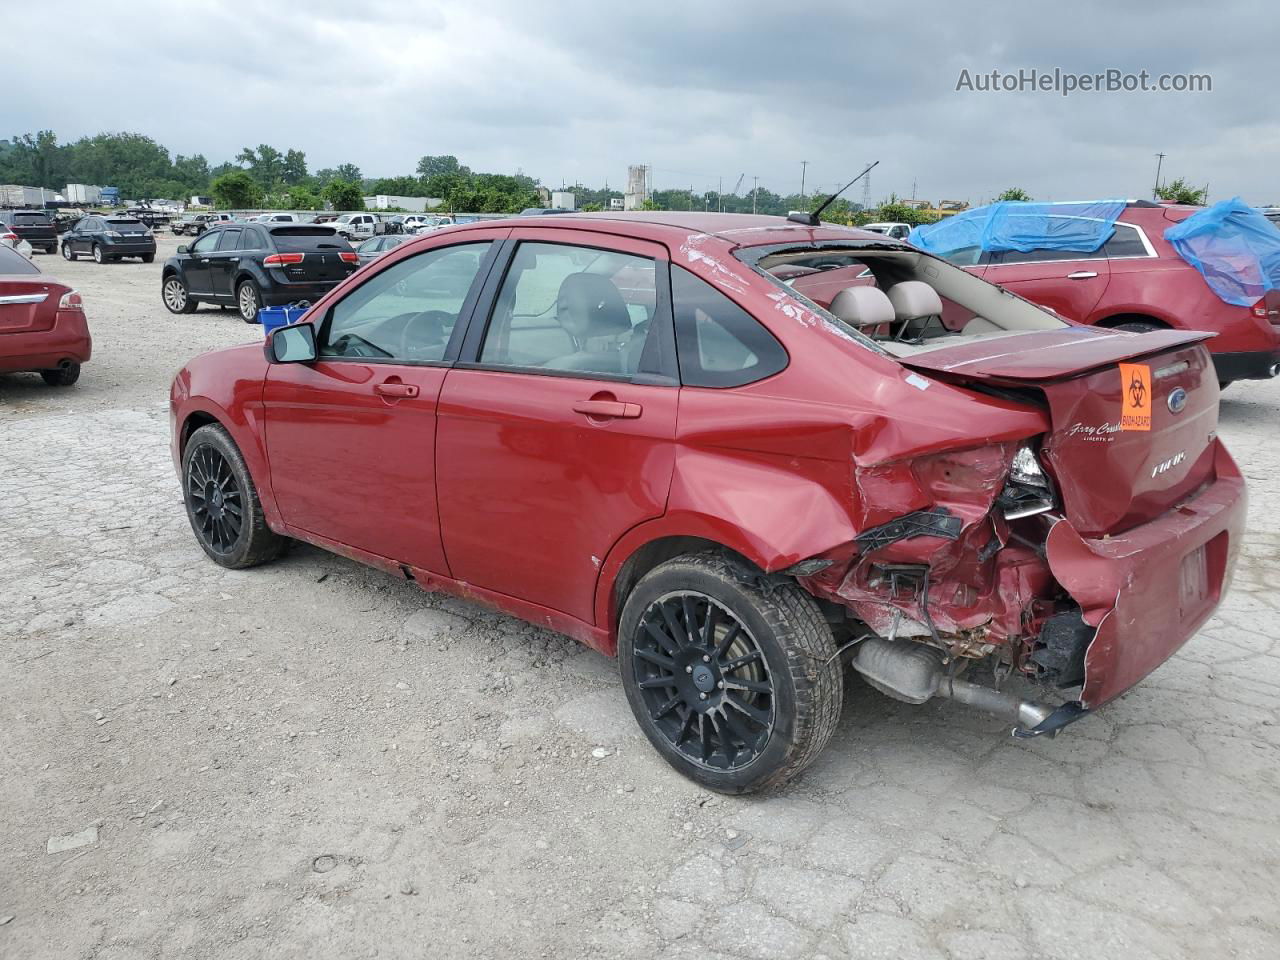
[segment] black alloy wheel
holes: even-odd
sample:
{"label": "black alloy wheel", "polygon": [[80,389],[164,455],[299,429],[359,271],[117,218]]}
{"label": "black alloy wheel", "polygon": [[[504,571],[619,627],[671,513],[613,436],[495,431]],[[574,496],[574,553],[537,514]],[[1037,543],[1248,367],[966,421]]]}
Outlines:
{"label": "black alloy wheel", "polygon": [[711,598],[695,591],[668,594],[652,603],[640,621],[647,639],[637,642],[633,651],[635,676],[653,724],[688,761],[724,772],[746,766],[758,756],[774,728],[774,694],[769,672],[759,646],[737,616]]}
{"label": "black alloy wheel", "polygon": [[190,459],[187,472],[186,487],[189,500],[193,527],[202,545],[218,554],[230,554],[241,537],[245,522],[245,493],[225,456],[212,445],[201,445]]}

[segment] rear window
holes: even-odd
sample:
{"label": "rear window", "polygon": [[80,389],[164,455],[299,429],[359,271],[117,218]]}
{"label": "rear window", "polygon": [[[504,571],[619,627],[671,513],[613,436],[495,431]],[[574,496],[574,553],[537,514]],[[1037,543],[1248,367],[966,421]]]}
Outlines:
{"label": "rear window", "polygon": [[107,223],[113,226],[138,227],[142,227],[143,225],[140,220],[129,218],[108,218]]}
{"label": "rear window", "polygon": [[31,274],[38,274],[42,272],[33,263],[17,252],[6,246],[0,245],[0,275]]}
{"label": "rear window", "polygon": [[269,229],[276,249],[282,252],[304,252],[314,250],[351,250],[351,245],[331,228],[323,226],[307,225],[282,226]]}
{"label": "rear window", "polygon": [[15,225],[49,225],[51,221],[47,215],[42,213],[24,213],[20,212],[12,215],[12,220]]}

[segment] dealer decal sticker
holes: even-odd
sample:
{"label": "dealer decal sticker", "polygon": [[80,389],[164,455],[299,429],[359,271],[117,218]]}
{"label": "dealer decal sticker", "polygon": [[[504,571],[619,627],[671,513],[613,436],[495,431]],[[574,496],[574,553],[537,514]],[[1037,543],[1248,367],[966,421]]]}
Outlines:
{"label": "dealer decal sticker", "polygon": [[1120,426],[1121,431],[1149,431],[1151,427],[1151,368],[1145,364],[1131,364],[1119,363],[1122,388],[1122,400]]}

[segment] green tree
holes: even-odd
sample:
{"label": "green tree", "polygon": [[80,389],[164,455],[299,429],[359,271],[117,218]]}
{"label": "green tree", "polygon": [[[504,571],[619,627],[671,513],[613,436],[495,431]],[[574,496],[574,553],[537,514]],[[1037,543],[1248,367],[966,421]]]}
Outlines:
{"label": "green tree", "polygon": [[1031,201],[1033,198],[1026,191],[1019,187],[1012,187],[1005,190],[996,197],[996,201]]}
{"label": "green tree", "polygon": [[235,158],[237,162],[246,165],[253,178],[265,189],[270,189],[280,180],[284,171],[284,155],[274,147],[261,143],[256,150],[246,147]]}
{"label": "green tree", "polygon": [[285,199],[285,204],[289,209],[298,210],[319,210],[323,208],[323,201],[317,193],[304,186],[293,186],[288,192]]}
{"label": "green tree", "polygon": [[1181,177],[1171,182],[1167,182],[1157,187],[1156,192],[1159,198],[1172,203],[1194,205],[1204,205],[1207,199],[1207,188],[1196,189],[1192,187]]}
{"label": "green tree", "polygon": [[217,205],[224,208],[235,209],[244,209],[258,206],[262,202],[263,193],[257,181],[246,171],[238,170],[224,174],[211,182],[210,191]]}
{"label": "green tree", "polygon": [[423,182],[416,177],[408,176],[400,176],[398,177],[382,178],[368,182],[369,193],[399,196],[418,196]]}
{"label": "green tree", "polygon": [[335,179],[347,181],[358,186],[362,182],[363,178],[359,167],[353,164],[347,163],[338,166],[335,170]]}
{"label": "green tree", "polygon": [[460,164],[457,158],[451,155],[426,155],[419,159],[416,170],[419,176],[426,179],[439,175],[458,174],[466,176],[472,172],[466,167]]}
{"label": "green tree", "polygon": [[183,184],[185,188],[196,190],[203,190],[207,188],[211,178],[210,169],[206,159],[201,153],[188,157],[179,154],[174,157],[172,165],[173,178]]}
{"label": "green tree", "polygon": [[51,130],[43,130],[33,135],[29,133],[14,138],[13,146],[4,154],[4,163],[0,165],[0,177],[6,182],[56,189],[65,186],[68,163],[67,148],[58,146],[56,134]]}
{"label": "green tree", "polygon": [[323,197],[335,210],[356,211],[365,209],[363,197],[358,183],[340,179],[336,179],[327,184],[323,191]]}
{"label": "green tree", "polygon": [[282,161],[281,179],[288,185],[296,185],[302,183],[308,176],[305,153],[294,149],[288,149]]}

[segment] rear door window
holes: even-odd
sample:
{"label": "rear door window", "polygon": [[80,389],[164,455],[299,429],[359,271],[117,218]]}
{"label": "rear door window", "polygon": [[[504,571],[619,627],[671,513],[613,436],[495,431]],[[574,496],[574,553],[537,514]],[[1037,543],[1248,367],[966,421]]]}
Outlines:
{"label": "rear door window", "polygon": [[740,386],[772,376],[786,367],[789,360],[784,348],[770,332],[752,316],[709,284],[683,268],[673,265],[671,270],[673,307],[678,358],[682,383],[689,386],[722,388]]}
{"label": "rear door window", "polygon": [[221,231],[221,239],[217,248],[219,252],[232,251],[238,248],[242,230],[234,227]]}
{"label": "rear door window", "polygon": [[611,250],[540,242],[525,242],[519,246],[498,294],[479,358],[480,363],[541,370],[630,377],[640,371],[656,306],[656,263],[652,259]]}

